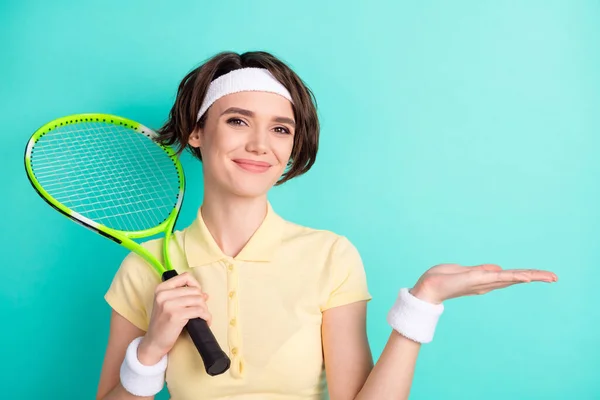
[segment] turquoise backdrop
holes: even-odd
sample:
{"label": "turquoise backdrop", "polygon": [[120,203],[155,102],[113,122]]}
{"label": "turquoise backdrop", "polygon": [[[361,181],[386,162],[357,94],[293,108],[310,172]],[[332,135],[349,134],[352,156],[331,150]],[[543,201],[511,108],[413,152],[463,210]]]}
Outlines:
{"label": "turquoise backdrop", "polygon": [[[316,92],[323,129],[318,162],[309,174],[272,191],[271,200],[277,211],[291,221],[347,235],[362,253],[374,299],[370,304],[368,331],[374,355],[378,357],[390,332],[384,318],[400,287],[412,285],[429,266],[449,262],[464,264],[497,263],[506,268],[536,268],[554,270],[561,280],[555,284],[529,284],[479,296],[448,301],[433,343],[421,349],[411,399],[600,399],[600,301],[598,297],[600,245],[600,3],[596,1],[314,1],[74,1],[1,1],[0,6],[0,118],[4,143],[1,150],[3,223],[0,231],[4,252],[0,297],[1,399],[93,399],[107,339],[109,309],[102,298],[126,250],[53,212],[33,191],[24,173],[23,154],[28,137],[43,123],[68,113],[99,112],[122,115],[156,128],[165,120],[181,77],[201,62],[221,50],[267,50],[286,60]],[[184,161],[189,187],[178,228],[190,223],[201,200],[201,165],[186,155]]]}

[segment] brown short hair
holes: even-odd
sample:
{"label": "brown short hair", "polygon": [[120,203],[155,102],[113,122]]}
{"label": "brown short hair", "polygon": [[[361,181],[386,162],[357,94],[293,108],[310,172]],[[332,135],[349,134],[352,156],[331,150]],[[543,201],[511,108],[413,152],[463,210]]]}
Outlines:
{"label": "brown short hair", "polygon": [[281,184],[308,171],[314,163],[317,155],[320,129],[317,113],[317,104],[313,93],[294,71],[282,61],[269,53],[261,51],[254,51],[240,54],[233,52],[221,52],[187,74],[180,83],[175,101],[167,121],[158,131],[158,141],[169,146],[176,144],[178,153],[188,148],[195,157],[202,161],[200,150],[188,145],[189,136],[196,128],[203,128],[207,113],[197,122],[197,115],[210,83],[219,77],[234,70],[248,67],[265,68],[269,70],[279,82],[283,84],[291,94],[296,125],[293,148],[287,169],[276,185]]}

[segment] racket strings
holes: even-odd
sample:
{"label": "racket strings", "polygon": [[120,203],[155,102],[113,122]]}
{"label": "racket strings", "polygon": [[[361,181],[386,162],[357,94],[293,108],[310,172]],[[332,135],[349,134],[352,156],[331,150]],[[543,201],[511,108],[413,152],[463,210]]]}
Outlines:
{"label": "racket strings", "polygon": [[[87,176],[89,182],[90,180],[94,181],[103,177],[107,179],[107,183],[111,185],[108,190],[100,190],[100,193],[104,192],[105,193],[115,194],[114,191],[115,184],[119,183],[123,185],[134,182],[127,181],[123,175],[127,170],[132,171],[132,165],[128,165],[127,168],[119,169],[115,169],[114,165],[120,167],[124,165],[122,157],[107,157],[102,160],[103,162],[96,165],[96,171],[92,171],[92,173]],[[122,204],[115,204],[115,201],[109,196],[104,198],[100,197],[100,201],[90,202],[83,205],[96,205],[99,203],[104,203],[109,202],[110,206],[97,209],[89,209],[83,210],[89,213],[92,212],[104,211],[106,216],[111,216],[113,217],[121,215],[126,215],[131,213],[148,211],[152,209],[135,209],[128,212],[119,212],[115,210],[110,210],[110,208],[117,208]],[[81,175],[85,176],[85,172],[90,172],[90,168],[83,169],[79,169],[79,176],[69,176],[69,170],[74,168],[64,168],[60,171],[58,184],[64,184],[65,179],[61,179],[65,172],[67,173],[67,179],[72,182],[76,179],[75,183],[80,183],[81,179]],[[131,197],[139,198],[141,193],[136,185],[129,185],[130,192],[136,195],[135,196],[121,197],[122,200],[129,200],[129,206],[136,204],[132,204]],[[82,157],[82,161],[85,163],[89,163],[94,160],[94,157]],[[68,142],[66,145],[68,151],[68,155],[72,155],[72,142]],[[62,195],[60,199],[66,203],[69,196],[65,197],[65,193],[57,193]],[[153,195],[152,198],[156,198],[156,194],[149,191],[147,191],[146,195]],[[107,174],[106,170],[111,167],[113,168],[112,174]],[[73,185],[69,185],[66,189],[69,191],[73,191]],[[96,144],[98,140],[92,141],[88,144],[92,145]],[[118,152],[113,151],[110,156],[118,155]],[[98,171],[98,167],[103,167],[104,171]],[[104,184],[100,189],[106,188],[107,184]],[[77,200],[85,200],[84,198],[78,197]],[[147,180],[145,187],[149,187]],[[124,193],[115,193],[118,195],[122,195]],[[80,167],[76,163],[75,167]],[[140,203],[140,201],[134,202],[132,203]],[[132,222],[130,218],[129,220],[130,224]],[[74,200],[71,197],[71,202]],[[138,134],[137,136],[142,136]]]}
{"label": "racket strings", "polygon": [[70,209],[90,219],[114,229],[129,231],[143,230],[156,226],[167,218],[176,205],[180,190],[179,173],[171,157],[158,145],[149,138],[129,128],[100,122],[83,122],[57,128],[41,137],[35,145],[31,157],[32,168],[39,183],[50,195]]}

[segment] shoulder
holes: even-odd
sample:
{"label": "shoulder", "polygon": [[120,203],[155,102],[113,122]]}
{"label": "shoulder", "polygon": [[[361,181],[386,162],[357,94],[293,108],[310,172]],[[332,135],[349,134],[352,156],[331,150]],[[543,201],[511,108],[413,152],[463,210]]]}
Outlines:
{"label": "shoulder", "polygon": [[282,237],[282,245],[291,245],[303,251],[309,251],[318,253],[329,258],[341,254],[350,254],[359,258],[358,250],[348,237],[332,230],[320,229],[302,225],[288,221],[283,222],[284,227]]}
{"label": "shoulder", "polygon": [[320,241],[324,241],[331,244],[343,237],[343,236],[333,231],[329,230],[310,227],[286,220],[283,220],[283,236],[284,240],[303,240],[312,241],[316,240]]}
{"label": "shoulder", "polygon": [[[310,284],[318,293],[320,311],[357,301],[369,301],[371,297],[367,285],[366,275],[361,257],[356,247],[348,237],[332,230],[312,228],[288,221],[283,221],[282,240],[279,256],[286,264],[293,267],[304,275],[314,280]],[[307,282],[299,277],[295,284]]]}

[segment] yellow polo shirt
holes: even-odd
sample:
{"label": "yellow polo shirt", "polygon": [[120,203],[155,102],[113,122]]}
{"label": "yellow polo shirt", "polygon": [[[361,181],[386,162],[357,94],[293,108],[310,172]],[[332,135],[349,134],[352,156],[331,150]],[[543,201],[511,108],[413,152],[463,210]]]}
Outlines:
{"label": "yellow polo shirt", "polygon": [[[187,271],[193,274],[209,297],[207,304],[213,316],[211,328],[221,347],[231,357],[231,368],[224,374],[212,377],[206,374],[201,358],[188,335],[182,334],[169,354],[166,381],[172,400],[235,399],[287,400],[320,399],[327,390],[325,381],[321,335],[322,312],[326,309],[354,302],[370,300],[363,264],[358,252],[348,239],[329,231],[307,228],[284,220],[274,212],[269,203],[266,218],[238,256],[232,258],[223,254],[205,225],[200,212],[194,222],[185,229],[174,233],[170,253],[174,268],[180,273]],[[160,283],[160,278],[150,265],[134,253],[130,253],[123,261],[105,297],[112,308],[142,330],[148,329],[153,303],[155,286]],[[152,239],[143,244],[161,260],[162,239]]]}

